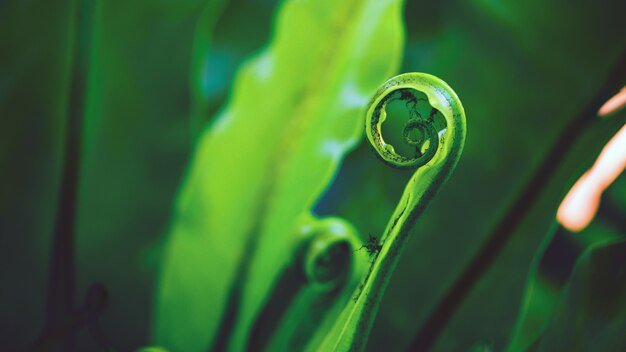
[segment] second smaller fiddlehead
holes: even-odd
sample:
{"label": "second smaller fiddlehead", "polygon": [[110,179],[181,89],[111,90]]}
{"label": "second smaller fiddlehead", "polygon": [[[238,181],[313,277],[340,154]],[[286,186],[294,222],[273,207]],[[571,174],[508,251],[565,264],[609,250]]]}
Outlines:
{"label": "second smaller fiddlehead", "polygon": [[356,229],[348,222],[340,218],[330,217],[319,219],[312,216],[303,216],[293,229],[296,249],[292,263],[288,265],[275,283],[271,298],[257,318],[251,331],[247,350],[286,351],[306,351],[308,346],[316,346],[325,335],[324,331],[334,323],[366,269],[367,253],[355,250],[361,243]]}
{"label": "second smaller fiddlehead", "polygon": [[359,240],[355,230],[350,224],[343,220],[336,218],[327,218],[321,220],[315,225],[305,246],[302,261],[302,269],[308,285],[317,290],[324,292],[333,290],[341,286],[346,281],[352,270],[353,263],[354,249]]}

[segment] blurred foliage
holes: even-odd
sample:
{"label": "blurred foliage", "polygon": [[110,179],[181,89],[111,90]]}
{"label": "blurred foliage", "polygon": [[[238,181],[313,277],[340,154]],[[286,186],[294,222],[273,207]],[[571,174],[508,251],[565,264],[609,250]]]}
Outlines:
{"label": "blurred foliage", "polygon": [[[273,284],[288,263],[297,260],[292,257],[300,243],[299,228],[316,226],[317,220],[311,217],[310,209],[335,173],[340,159],[355,143],[362,132],[362,107],[380,83],[395,72],[399,67],[402,35],[400,23],[400,2],[326,2],[316,1],[287,2],[279,12],[273,41],[268,49],[240,69],[228,104],[198,143],[177,207],[163,262],[163,271],[158,289],[155,336],[157,343],[182,350],[203,350],[210,346],[217,351],[228,347],[238,351],[245,348],[252,325],[270,295]],[[348,296],[355,287],[346,287]]]}
{"label": "blurred foliage", "polygon": [[[625,76],[610,76],[626,49],[623,21],[626,4],[616,0],[590,1],[406,1],[403,18],[379,22],[385,12],[349,11],[337,20],[338,26],[352,25],[354,33],[338,40],[333,26],[324,31],[305,26],[304,18],[324,22],[340,3],[316,2],[319,12],[307,12],[287,30],[294,46],[279,50],[290,61],[281,67],[280,92],[263,87],[241,105],[236,104],[235,71],[254,75],[255,65],[240,66],[264,47],[281,32],[277,13],[288,7],[269,0],[107,1],[0,1],[0,129],[2,178],[0,197],[1,312],[0,340],[6,350],[24,349],[43,333],[51,249],[60,213],[68,200],[77,208],[69,214],[76,241],[76,305],[80,305],[89,285],[102,281],[109,293],[109,304],[99,320],[101,337],[82,331],[76,337],[79,350],[96,350],[102,344],[126,351],[154,342],[150,328],[159,315],[153,312],[158,270],[173,248],[164,249],[166,234],[178,226],[169,219],[180,187],[182,204],[186,189],[218,177],[262,177],[294,193],[295,206],[286,195],[279,204],[293,214],[309,210],[314,217],[339,216],[349,221],[362,236],[382,233],[410,174],[389,170],[375,158],[354,127],[321,125],[329,134],[341,132],[347,142],[333,160],[319,170],[290,159],[291,185],[273,180],[273,169],[251,167],[255,156],[241,153],[283,153],[267,149],[266,140],[277,144],[280,137],[254,135],[266,119],[287,119],[290,114],[259,114],[242,124],[237,133],[250,134],[255,144],[234,141],[213,151],[203,150],[218,123],[212,117],[225,115],[233,105],[252,110],[284,98],[283,93],[304,77],[315,77],[330,67],[329,84],[316,89],[323,103],[310,102],[320,120],[348,116],[351,124],[359,120],[372,89],[397,72],[419,71],[434,74],[448,82],[460,96],[467,112],[468,138],[457,172],[418,222],[382,303],[367,349],[401,350],[408,345],[436,305],[514,202],[567,126],[580,123],[579,132],[543,188],[529,191],[537,195],[491,266],[468,295],[437,340],[434,350],[505,349],[518,326],[530,326],[518,341],[551,350],[555,341],[568,340],[582,350],[611,349],[602,343],[622,343],[623,321],[603,311],[624,309],[623,295],[613,295],[623,264],[623,245],[596,245],[625,234],[626,182],[623,175],[609,191],[597,221],[573,242],[556,230],[552,220],[558,203],[575,178],[592,162],[602,145],[625,121],[623,113],[606,120],[595,119],[588,107],[600,104],[608,81],[625,84]],[[225,252],[195,247],[204,254],[188,265],[211,269],[216,256],[240,254],[245,241],[228,235],[213,240],[233,241],[238,247]],[[307,66],[315,46],[335,42],[343,64]],[[209,152],[211,158],[227,160],[236,171],[208,169],[205,180],[193,178],[199,154]],[[539,314],[520,314],[536,277],[547,291],[535,301]],[[357,83],[364,100],[351,107],[334,89],[352,81]],[[210,206],[234,208],[252,193],[242,183],[235,193]],[[72,155],[78,160],[74,197],[63,187]],[[240,212],[242,226],[267,219],[244,207]],[[267,292],[272,280],[255,271],[250,277]],[[292,143],[314,154],[316,143],[294,139]],[[217,315],[227,302],[206,300]],[[259,312],[254,303],[243,310],[252,317]],[[537,323],[517,322],[517,316],[536,318]],[[557,264],[579,260],[575,269]],[[401,44],[400,26],[405,26],[404,50]],[[281,224],[281,213],[277,210],[269,213]],[[569,257],[562,255],[570,247],[579,248]],[[169,322],[184,329],[187,320]],[[194,301],[185,301],[186,309],[195,310]],[[212,267],[227,274],[233,267]],[[210,226],[212,218],[195,215]],[[277,263],[264,271],[277,272]],[[581,326],[569,325],[576,316]],[[209,330],[198,339],[210,339]],[[396,28],[391,36],[383,28]]]}

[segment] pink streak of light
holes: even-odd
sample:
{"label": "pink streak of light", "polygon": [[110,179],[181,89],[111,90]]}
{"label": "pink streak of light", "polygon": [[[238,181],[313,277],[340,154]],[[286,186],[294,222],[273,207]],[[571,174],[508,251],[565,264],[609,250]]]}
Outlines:
{"label": "pink streak of light", "polygon": [[606,189],[623,171],[626,167],[626,125],[624,125],[611,140],[607,143],[591,168],[583,174],[570,190],[562,202],[557,212],[557,220],[564,227],[570,231],[574,232],[578,232],[586,228],[595,216],[599,206],[601,195]]}
{"label": "pink streak of light", "polygon": [[602,117],[612,113],[620,109],[626,105],[626,85],[614,96],[604,103],[602,107],[598,110],[598,115]]}

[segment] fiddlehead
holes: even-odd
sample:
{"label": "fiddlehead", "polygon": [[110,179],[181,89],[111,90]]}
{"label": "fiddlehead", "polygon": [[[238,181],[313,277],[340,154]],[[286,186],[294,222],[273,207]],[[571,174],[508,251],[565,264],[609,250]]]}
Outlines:
{"label": "fiddlehead", "polygon": [[[458,97],[446,83],[436,77],[422,73],[405,73],[392,78],[383,84],[372,99],[366,113],[366,136],[380,159],[394,168],[416,168],[377,246],[380,248],[360,286],[355,292],[354,299],[344,310],[336,328],[339,333],[329,335],[322,346],[322,350],[360,350],[364,347],[376,314],[378,306],[391,274],[397,263],[409,233],[421,213],[453,171],[460,157],[464,144],[466,128],[464,110]],[[401,107],[394,110],[394,102]]]}
{"label": "fiddlehead", "polygon": [[[413,74],[405,74],[393,78],[386,82],[376,93],[370,103],[366,116],[366,135],[371,145],[383,161],[392,167],[403,168],[417,168],[429,162],[435,155],[438,149],[440,136],[445,131],[446,121],[439,110],[430,104],[427,95],[416,84],[415,78],[420,77]],[[405,154],[399,153],[398,146],[393,145],[383,137],[383,125],[388,119],[390,114],[386,109],[395,102],[403,103],[405,108],[405,119],[393,127],[403,126],[401,130],[403,139],[400,143],[404,143]]]}
{"label": "fiddlehead", "polygon": [[[412,168],[417,169],[407,186],[391,221],[382,237],[383,242],[391,234],[400,235],[402,241],[407,233],[400,231],[403,227],[408,231],[418,215],[425,207],[453,170],[461,154],[465,137],[465,119],[464,110],[460,101],[452,89],[443,81],[434,76],[422,73],[405,73],[392,78],[382,85],[371,100],[366,115],[366,135],[377,156],[390,166],[397,168]],[[393,118],[387,110],[395,100],[405,107],[404,115],[396,108],[396,121],[391,123],[391,129],[385,129],[383,124]],[[383,136],[384,132],[395,136],[396,146],[389,143]],[[396,138],[401,133],[402,139]],[[398,151],[403,150],[404,154]]]}
{"label": "fiddlehead", "polygon": [[[398,88],[398,86],[385,86],[379,90],[371,104],[367,114],[366,127],[367,136],[372,146],[382,160],[391,166],[401,168],[414,168],[419,167],[430,161],[437,151],[439,140],[438,132],[434,125],[434,116],[438,110],[432,108],[433,113],[423,116],[418,109],[418,105],[426,100],[420,92],[407,88]],[[387,106],[397,101],[403,102],[406,108],[408,119],[405,119],[402,131],[403,143],[411,149],[404,155],[397,150],[391,143],[383,137],[383,130],[382,126],[388,117]]]}

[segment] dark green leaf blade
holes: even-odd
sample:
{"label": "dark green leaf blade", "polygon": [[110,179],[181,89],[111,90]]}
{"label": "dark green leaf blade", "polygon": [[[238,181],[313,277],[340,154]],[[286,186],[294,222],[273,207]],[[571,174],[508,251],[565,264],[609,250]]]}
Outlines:
{"label": "dark green leaf blade", "polygon": [[601,245],[592,248],[579,259],[566,292],[564,298],[557,308],[556,313],[540,340],[538,351],[553,351],[557,350],[580,351],[625,351],[626,343],[623,333],[626,327],[626,242],[622,241],[616,243]]}
{"label": "dark green leaf blade", "polygon": [[44,327],[45,306],[48,280],[50,253],[56,218],[63,167],[65,144],[69,129],[70,91],[74,68],[74,53],[78,10],[76,2],[71,0],[52,3],[39,1],[20,2],[0,1],[0,114],[2,122],[0,129],[0,168],[2,172],[0,191],[0,254],[4,264],[0,270],[2,313],[0,320],[0,338],[6,350],[21,350],[34,343]]}

